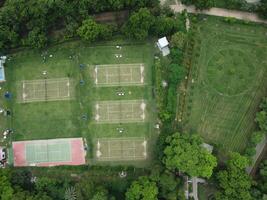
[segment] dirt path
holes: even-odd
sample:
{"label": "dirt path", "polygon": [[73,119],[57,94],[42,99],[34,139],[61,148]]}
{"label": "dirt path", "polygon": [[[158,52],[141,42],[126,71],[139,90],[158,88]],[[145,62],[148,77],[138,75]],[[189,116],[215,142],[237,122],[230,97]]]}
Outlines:
{"label": "dirt path", "polygon": [[267,20],[263,20],[259,18],[256,14],[247,12],[238,11],[234,10],[230,10],[219,8],[212,8],[208,10],[201,10],[203,11],[196,10],[194,6],[186,6],[182,4],[179,2],[177,2],[177,4],[169,6],[176,12],[181,12],[185,9],[190,13],[196,13],[210,15],[224,17],[232,17],[238,19],[244,20],[261,23],[267,24]]}

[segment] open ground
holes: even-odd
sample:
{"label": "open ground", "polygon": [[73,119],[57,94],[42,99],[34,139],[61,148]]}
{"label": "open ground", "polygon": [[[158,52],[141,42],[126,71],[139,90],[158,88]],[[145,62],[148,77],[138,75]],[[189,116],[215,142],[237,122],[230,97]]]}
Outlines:
{"label": "open ground", "polygon": [[189,88],[187,92],[189,97],[187,99],[187,112],[185,115],[186,129],[199,133],[204,137],[205,141],[215,145],[222,151],[237,151],[242,152],[246,145],[249,137],[255,127],[254,119],[257,109],[262,97],[266,94],[266,80],[267,59],[266,55],[267,49],[267,29],[256,25],[247,25],[239,23],[229,24],[220,19],[213,17],[203,17],[202,23],[198,24],[198,29],[197,38],[195,43],[192,74]]}
{"label": "open ground", "polygon": [[[80,42],[76,41],[51,47],[46,50],[41,52],[33,50],[29,50],[12,54],[6,65],[6,69],[7,83],[3,86],[2,91],[7,91],[11,92],[12,96],[11,100],[5,100],[5,104],[11,109],[12,115],[10,122],[4,128],[11,128],[14,132],[11,139],[13,141],[82,137],[87,140],[88,147],[87,160],[92,165],[96,159],[93,149],[96,147],[96,138],[145,138],[149,140],[147,148],[152,151],[153,146],[149,146],[154,139],[153,123],[155,119],[154,104],[152,96],[152,83],[151,78],[154,50],[153,44],[149,42],[137,45],[133,44],[127,45],[122,42],[121,48],[117,48],[117,42],[112,42],[96,46],[88,46]],[[100,110],[101,116],[105,118],[106,114],[110,115],[114,114],[116,123],[109,124],[109,118],[104,122],[96,123],[94,110],[97,103],[102,106],[101,102],[113,102],[113,104],[105,107],[112,107],[116,110],[105,112]],[[104,86],[95,86],[96,75],[94,72],[95,66],[104,67],[117,83],[103,82]],[[127,112],[125,106],[129,106],[130,102],[132,106],[132,111]],[[126,117],[130,118],[123,123],[119,123]],[[101,80],[101,73],[99,70],[98,80]],[[110,69],[116,67],[116,73]],[[123,93],[123,95],[118,95],[118,93]],[[104,72],[104,76],[108,75]],[[115,118],[117,115],[117,122]],[[144,161],[145,164],[149,162]]]}

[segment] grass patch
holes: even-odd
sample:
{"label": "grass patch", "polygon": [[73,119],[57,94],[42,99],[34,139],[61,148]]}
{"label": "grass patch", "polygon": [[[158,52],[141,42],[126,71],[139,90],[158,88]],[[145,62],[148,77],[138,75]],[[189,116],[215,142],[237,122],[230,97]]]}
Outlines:
{"label": "grass patch", "polygon": [[198,23],[198,30],[194,52],[192,78],[195,83],[190,82],[190,86],[188,90],[189,97],[187,98],[186,129],[197,132],[203,136],[206,142],[216,145],[220,151],[243,151],[250,135],[255,126],[254,120],[256,111],[260,102],[266,91],[266,79],[267,57],[266,58],[267,44],[266,39],[267,29],[258,25],[247,25],[238,23],[234,24],[228,24],[224,22],[219,18],[207,17],[207,19]]}

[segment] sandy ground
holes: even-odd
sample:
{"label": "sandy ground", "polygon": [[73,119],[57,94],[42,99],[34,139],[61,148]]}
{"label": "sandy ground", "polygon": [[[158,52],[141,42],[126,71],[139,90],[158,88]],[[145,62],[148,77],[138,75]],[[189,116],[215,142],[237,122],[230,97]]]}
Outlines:
{"label": "sandy ground", "polygon": [[256,14],[247,12],[238,11],[234,10],[230,10],[219,8],[212,8],[208,10],[201,10],[203,11],[196,10],[194,6],[186,6],[182,4],[179,2],[178,1],[176,5],[171,5],[170,7],[176,12],[181,12],[185,9],[190,13],[196,13],[210,15],[224,17],[232,17],[238,19],[255,22],[267,24],[267,20],[263,20],[259,18]]}

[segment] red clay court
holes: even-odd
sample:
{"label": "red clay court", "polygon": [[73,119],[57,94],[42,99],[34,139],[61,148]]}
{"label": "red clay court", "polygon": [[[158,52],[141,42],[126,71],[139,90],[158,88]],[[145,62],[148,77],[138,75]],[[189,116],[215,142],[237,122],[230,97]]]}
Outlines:
{"label": "red clay court", "polygon": [[83,138],[67,138],[63,139],[38,140],[26,141],[12,142],[13,149],[14,163],[14,167],[25,166],[48,166],[71,165],[81,165],[85,164],[85,158],[86,152],[84,149]]}

